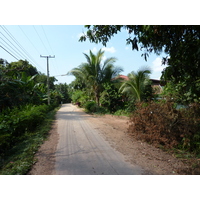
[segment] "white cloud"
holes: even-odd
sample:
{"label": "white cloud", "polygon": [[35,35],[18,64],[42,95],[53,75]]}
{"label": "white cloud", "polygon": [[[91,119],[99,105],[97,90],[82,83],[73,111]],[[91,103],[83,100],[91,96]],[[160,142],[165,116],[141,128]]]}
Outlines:
{"label": "white cloud", "polygon": [[150,77],[153,79],[160,79],[160,78],[162,74],[161,72],[162,72],[165,67],[166,69],[166,65],[162,65],[162,58],[158,57],[152,62],[151,69],[152,69],[152,73]]}
{"label": "white cloud", "polygon": [[95,47],[91,50],[93,53],[97,53],[97,48]]}
{"label": "white cloud", "polygon": [[162,64],[162,59],[159,57],[158,57],[151,63],[153,64],[152,68],[154,72],[160,72],[167,66],[163,65]]}
{"label": "white cloud", "polygon": [[108,47],[103,47],[102,50],[106,52],[115,53],[116,51],[114,47],[106,48]]}
{"label": "white cloud", "polygon": [[[92,50],[91,48],[92,53],[97,53],[97,48],[95,47],[94,46]],[[85,50],[84,53],[88,54],[90,51],[91,50]]]}

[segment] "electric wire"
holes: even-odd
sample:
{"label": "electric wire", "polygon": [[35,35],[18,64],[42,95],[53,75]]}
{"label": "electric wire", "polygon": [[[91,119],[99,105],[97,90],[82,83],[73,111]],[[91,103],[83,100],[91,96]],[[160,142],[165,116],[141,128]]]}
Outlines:
{"label": "electric wire", "polygon": [[50,55],[46,47],[41,38],[36,29],[34,25],[33,26],[33,27],[41,42],[49,55]]}
{"label": "electric wire", "polygon": [[17,60],[20,60],[17,58],[11,53],[1,45],[0,46],[0,47],[8,53]]}
{"label": "electric wire", "polygon": [[46,39],[51,50],[54,55],[55,55],[52,49],[46,34],[44,29],[42,25],[41,26]]}
{"label": "electric wire", "polygon": [[[22,55],[18,52],[21,52],[19,50],[17,51],[7,42],[1,37],[0,38],[1,40],[5,43],[17,54],[19,54],[17,55],[22,58],[25,56],[23,55]],[[10,42],[7,37],[5,37],[6,36],[2,34],[4,33],[0,32],[5,38]],[[6,44],[4,44],[4,45],[5,45]],[[14,46],[14,45],[13,44],[13,46]],[[8,47],[7,46],[7,48],[8,48]],[[16,47],[15,46],[15,48],[16,48]]]}
{"label": "electric wire", "polygon": [[44,47],[49,55],[50,55],[50,54],[45,45],[38,32],[34,25],[33,26],[33,27],[36,33]]}
{"label": "electric wire", "polygon": [[[37,52],[39,56],[40,54],[41,56],[41,54],[32,42],[27,35],[19,25],[18,26],[20,29],[22,33],[23,33],[30,43],[34,48]],[[37,65],[41,67],[39,68],[43,70],[41,71],[45,71],[41,66],[37,64]]]}
{"label": "electric wire", "polygon": [[[21,52],[21,54],[25,55],[26,56],[22,56],[20,57],[25,57],[29,62],[34,63],[34,65],[38,66],[40,68],[38,64],[30,55],[22,46],[14,37],[6,28],[7,27],[3,27],[1,24],[0,26],[7,34],[23,52],[23,53],[17,48],[14,44],[7,39],[19,52]],[[28,60],[27,58],[28,56]]]}
{"label": "electric wire", "polygon": [[[23,55],[27,54],[26,55],[25,57],[30,57],[30,55],[28,55],[28,53],[26,51],[21,45],[14,37],[7,29],[5,26],[4,28],[1,24],[1,27],[9,36],[15,43],[16,45],[17,43],[17,45],[25,54]],[[17,47],[18,51],[21,51],[18,49]]]}
{"label": "electric wire", "polygon": [[[53,53],[54,56],[55,54],[52,49],[51,45],[50,44],[49,40],[48,39],[47,35],[46,34],[44,27],[41,24],[42,29],[48,44],[51,50],[51,51]],[[54,65],[55,63],[54,63],[54,59],[53,59],[53,67],[54,67],[55,71],[57,73],[57,68],[55,67],[55,65]],[[56,64],[58,67],[57,62],[56,62]],[[56,59],[55,60],[56,61]],[[55,57],[56,58],[56,57]]]}
{"label": "electric wire", "polygon": [[20,26],[18,24],[18,26],[22,32],[29,41],[34,48],[37,52],[40,56],[40,53],[33,43],[31,41],[29,38]]}
{"label": "electric wire", "polygon": [[[16,50],[17,48],[18,54],[19,55],[20,53],[20,57],[25,58],[26,58],[26,54],[25,56],[24,53],[21,52],[18,47],[17,47],[4,35],[1,31],[1,34],[5,37],[8,42],[9,40],[9,43],[13,45]],[[11,37],[11,35],[7,34],[9,33],[4,30],[6,29],[3,29],[8,36]],[[13,38],[10,39],[15,40]],[[2,26],[1,27],[2,29]],[[2,40],[3,40],[3,39],[2,38]],[[16,42],[15,41],[15,43],[16,43]],[[9,46],[10,46],[10,45],[9,44]]]}
{"label": "electric wire", "polygon": [[[9,31],[5,28],[7,31],[8,32],[9,32],[11,36],[14,40],[14,41],[18,42],[15,44],[17,44],[27,56],[24,57],[28,57],[30,61],[31,59],[32,61],[32,62],[36,64],[37,67],[38,64],[32,57],[22,46],[12,35]],[[18,44],[19,44],[20,45],[18,45]]]}

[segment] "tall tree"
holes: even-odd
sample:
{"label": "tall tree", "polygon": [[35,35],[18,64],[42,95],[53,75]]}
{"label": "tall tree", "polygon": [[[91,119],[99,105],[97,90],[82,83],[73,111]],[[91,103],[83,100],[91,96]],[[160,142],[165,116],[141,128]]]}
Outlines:
{"label": "tall tree", "polygon": [[149,74],[152,72],[148,69],[142,69],[144,70],[139,70],[136,74],[133,70],[129,75],[128,73],[128,77],[129,79],[124,81],[124,82],[121,86],[119,90],[120,91],[135,99],[135,100],[139,102],[143,100],[144,100],[145,96],[145,92],[150,84]]}
{"label": "tall tree", "polygon": [[146,60],[150,53],[154,52],[154,53],[159,54],[164,51],[168,56],[163,58],[163,64],[168,63],[168,65],[164,71],[162,76],[165,80],[173,82],[175,85],[181,83],[180,87],[178,87],[178,92],[186,96],[189,95],[188,98],[191,102],[195,100],[200,102],[196,97],[200,96],[200,86],[199,88],[200,76],[200,26],[196,25],[104,25],[96,25],[92,26],[88,25],[84,27],[88,29],[86,34],[80,38],[80,41],[84,41],[88,38],[92,42],[96,43],[100,42],[104,45],[116,34],[122,30],[123,28],[127,30],[128,35],[126,40],[127,44],[131,44],[133,50],[141,50],[143,51],[142,55]]}
{"label": "tall tree", "polygon": [[69,103],[71,100],[69,94],[69,87],[65,82],[64,84],[60,83],[61,84],[56,84],[55,87],[55,91],[58,91],[61,95],[62,99],[61,99],[63,103]]}
{"label": "tall tree", "polygon": [[93,93],[95,97],[96,102],[99,106],[100,93],[102,92],[103,88],[103,84],[107,82],[110,82],[112,78],[118,75],[122,70],[123,69],[114,66],[115,61],[116,63],[116,58],[112,57],[108,58],[103,62],[104,50],[103,52],[101,49],[97,52],[96,56],[91,50],[88,55],[84,53],[87,62],[86,63],[82,63],[79,67],[72,69],[69,73],[80,79],[86,84],[87,88],[90,88]]}

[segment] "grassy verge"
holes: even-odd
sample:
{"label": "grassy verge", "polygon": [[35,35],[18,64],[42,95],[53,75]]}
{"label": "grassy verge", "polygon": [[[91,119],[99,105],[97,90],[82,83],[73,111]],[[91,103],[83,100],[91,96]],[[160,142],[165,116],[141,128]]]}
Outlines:
{"label": "grassy verge", "polygon": [[27,132],[24,136],[24,140],[16,144],[12,149],[8,151],[2,160],[0,160],[0,174],[3,175],[23,175],[27,173],[31,168],[32,166],[36,161],[35,159],[34,161],[34,156],[38,149],[41,145],[47,138],[48,137],[48,133],[51,128],[52,121],[55,119],[55,115],[58,108],[49,112],[46,116],[45,120],[38,126],[34,132]]}

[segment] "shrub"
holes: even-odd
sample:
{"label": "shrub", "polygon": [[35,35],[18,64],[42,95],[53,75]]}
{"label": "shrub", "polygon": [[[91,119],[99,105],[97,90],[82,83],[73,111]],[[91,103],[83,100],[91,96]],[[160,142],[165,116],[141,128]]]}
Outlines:
{"label": "shrub", "polygon": [[105,108],[97,105],[97,103],[93,101],[89,101],[85,103],[84,106],[86,112],[88,112],[100,114],[104,114],[108,112],[109,111]]}
{"label": "shrub", "polygon": [[87,113],[88,112],[96,112],[97,110],[98,104],[97,106],[96,102],[92,101],[89,101],[85,103],[84,107]]}
{"label": "shrub", "polygon": [[28,132],[34,131],[39,124],[45,119],[46,115],[52,108],[51,106],[45,105],[36,106],[32,105],[28,105],[18,108],[14,108],[8,111],[7,113],[5,112],[0,115],[0,154],[5,152],[14,145],[14,144],[23,139],[24,135]]}
{"label": "shrub", "polygon": [[118,110],[114,113],[114,115],[121,116],[128,116],[129,114],[130,113],[125,110],[121,109],[120,109]]}
{"label": "shrub", "polygon": [[131,115],[130,119],[129,132],[135,135],[137,139],[141,139],[153,144],[158,145],[163,145],[167,147],[175,147],[184,148],[190,151],[196,152],[200,152],[200,130],[199,132],[200,124],[200,104],[194,104],[187,108],[176,110],[172,102],[158,102],[160,103],[153,102],[148,103],[138,103],[136,111]]}
{"label": "shrub", "polygon": [[109,113],[109,112],[106,108],[98,106],[97,107],[96,113],[99,114],[104,114]]}
{"label": "shrub", "polygon": [[85,93],[85,91],[77,90],[72,94],[72,102],[78,105],[78,106],[82,106],[88,101],[88,97]]}

